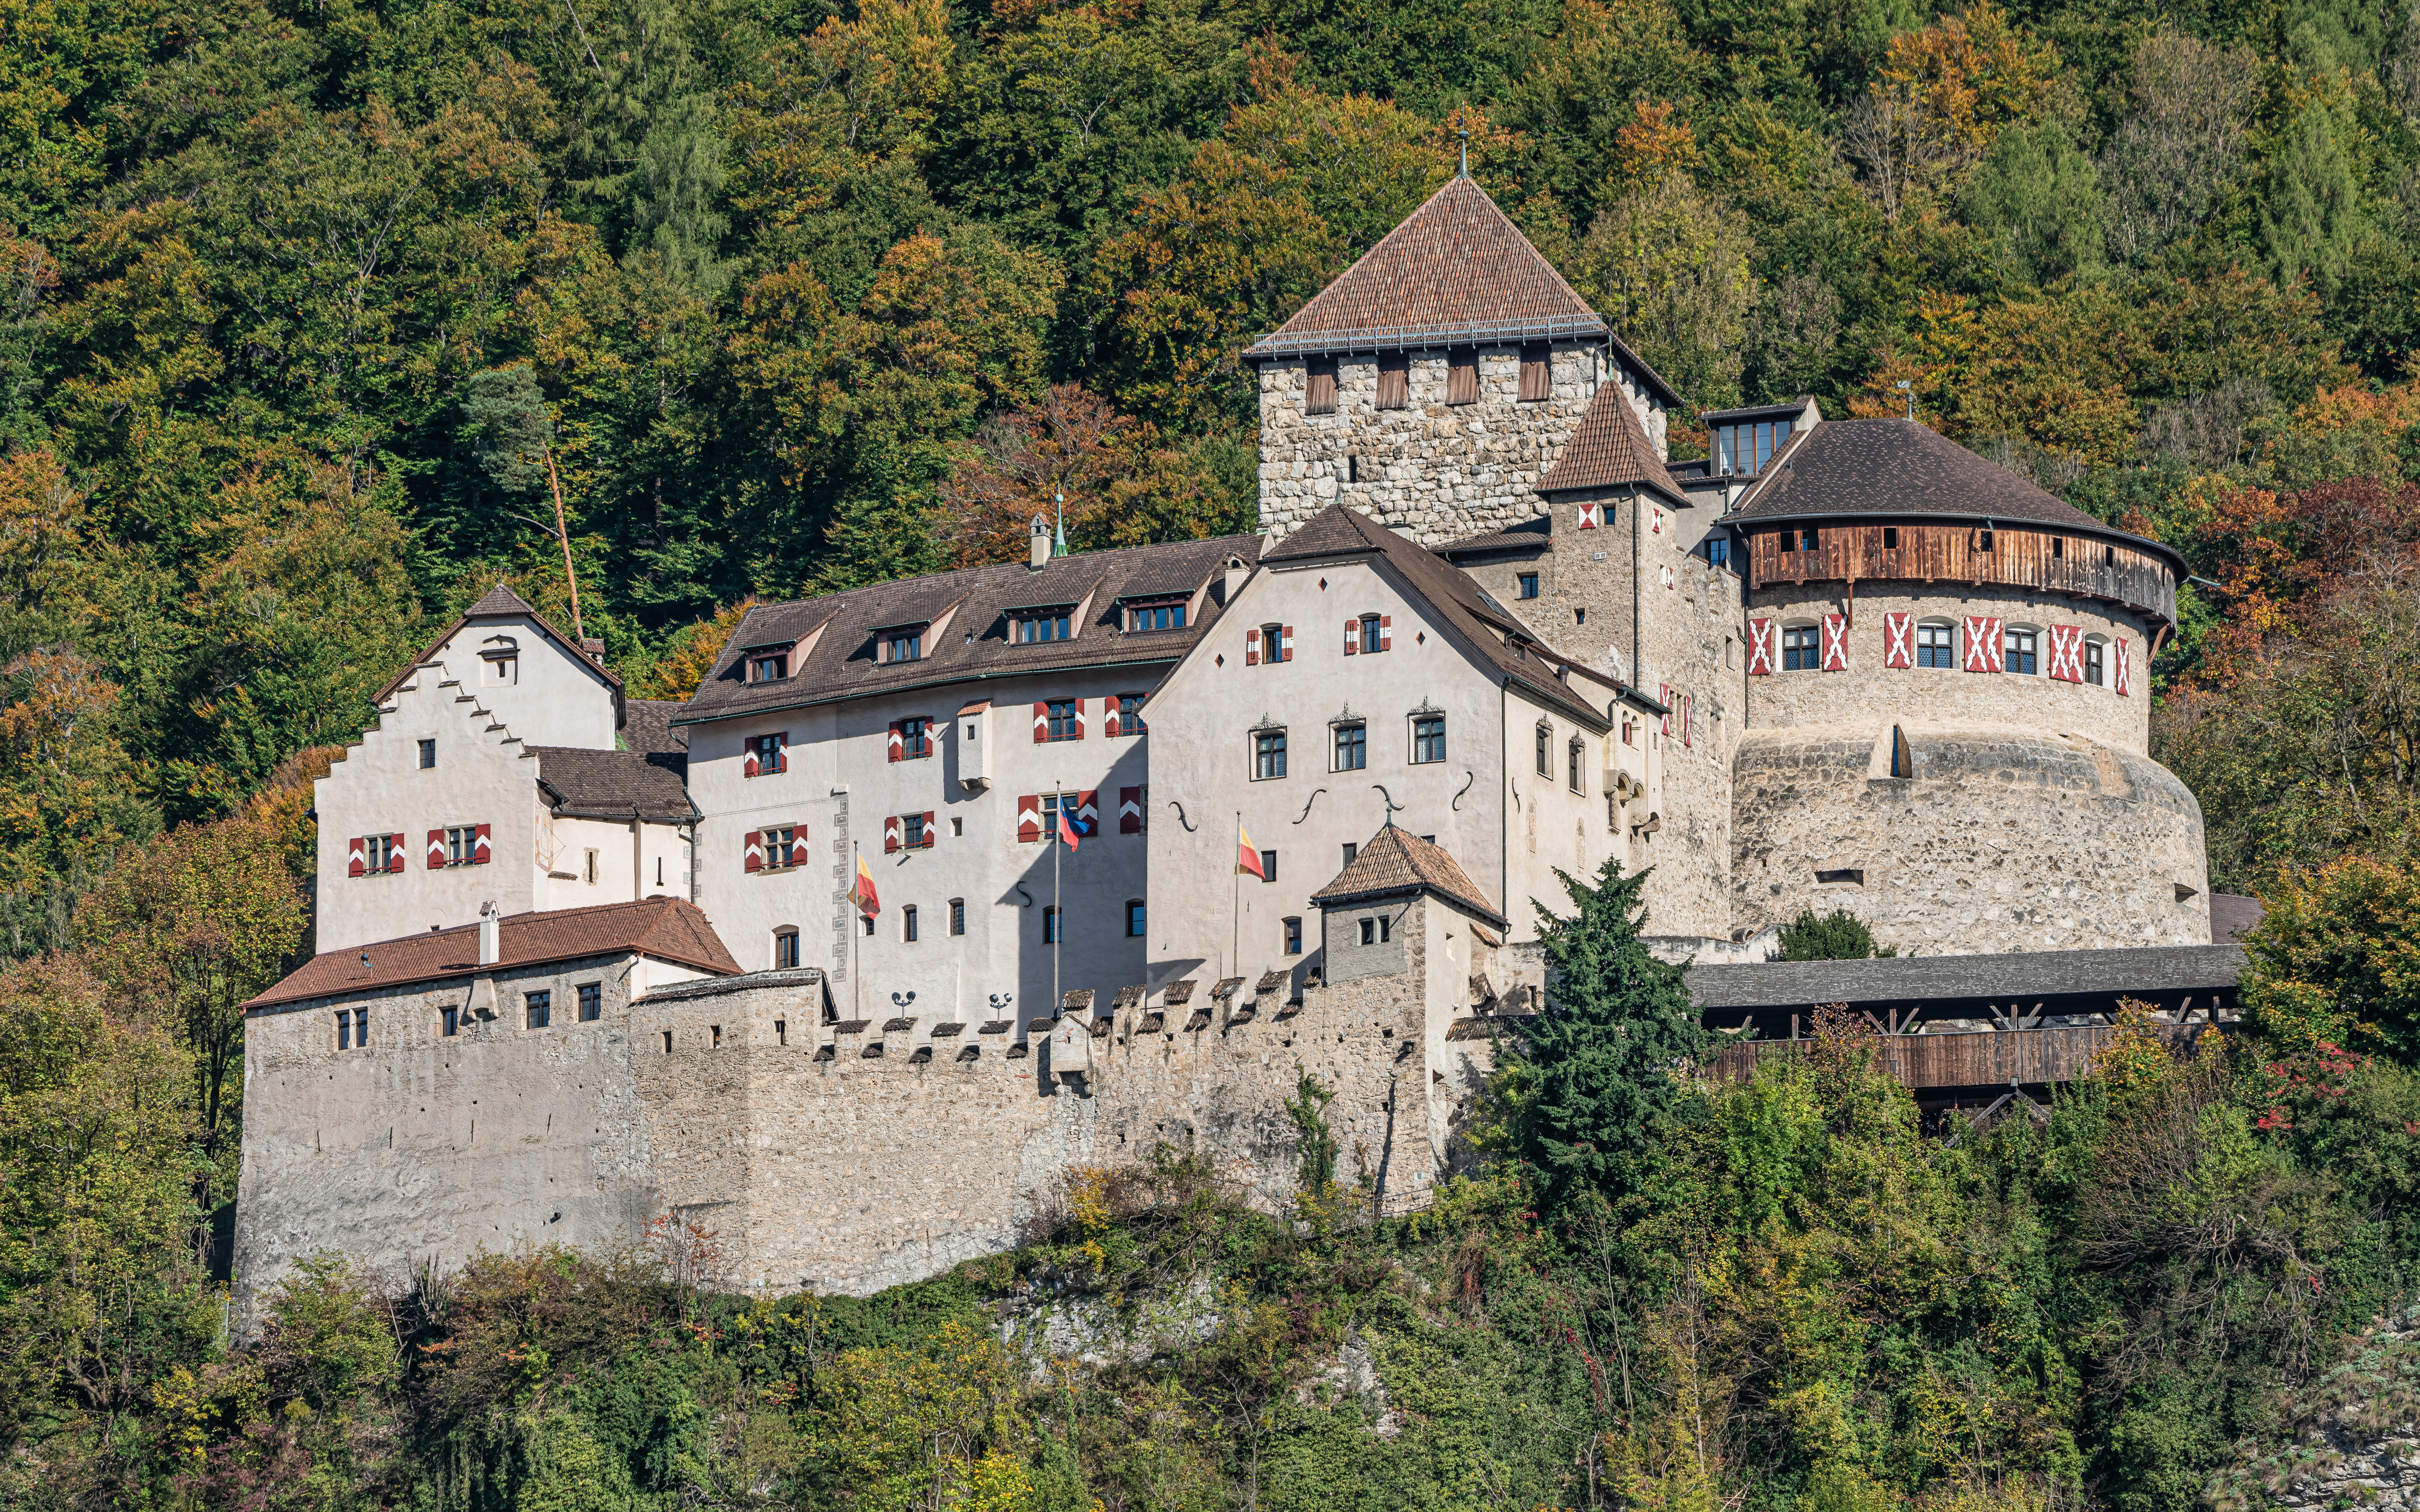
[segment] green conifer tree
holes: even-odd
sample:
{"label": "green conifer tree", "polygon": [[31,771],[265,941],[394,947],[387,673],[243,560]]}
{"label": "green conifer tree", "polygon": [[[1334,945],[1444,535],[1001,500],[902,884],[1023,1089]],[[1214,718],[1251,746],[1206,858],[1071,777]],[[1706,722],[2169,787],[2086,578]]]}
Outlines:
{"label": "green conifer tree", "polygon": [[1544,1175],[1550,1205],[1585,1184],[1617,1199],[1642,1187],[1653,1165],[1657,1127],[1683,1089],[1689,1064],[1703,1055],[1708,1038],[1689,999],[1682,968],[1654,958],[1641,941],[1643,872],[1624,877],[1617,860],[1608,857],[1594,885],[1558,871],[1577,912],[1560,918],[1540,904],[1544,948],[1552,974],[1546,1003],[1508,1059],[1506,1086],[1513,1089],[1512,1149]]}

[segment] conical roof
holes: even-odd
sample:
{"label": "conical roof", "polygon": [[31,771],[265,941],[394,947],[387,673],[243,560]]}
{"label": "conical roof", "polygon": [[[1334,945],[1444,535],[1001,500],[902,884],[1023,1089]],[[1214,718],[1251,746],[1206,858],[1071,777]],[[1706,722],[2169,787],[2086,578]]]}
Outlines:
{"label": "conical roof", "polygon": [[1576,431],[1535,486],[1540,495],[1628,486],[1651,486],[1678,505],[1688,502],[1649,439],[1629,396],[1617,382],[1606,382],[1599,387]]}
{"label": "conical roof", "polygon": [[1247,359],[1540,340],[1607,337],[1608,328],[1473,179],[1456,176],[1277,331],[1249,348]]}

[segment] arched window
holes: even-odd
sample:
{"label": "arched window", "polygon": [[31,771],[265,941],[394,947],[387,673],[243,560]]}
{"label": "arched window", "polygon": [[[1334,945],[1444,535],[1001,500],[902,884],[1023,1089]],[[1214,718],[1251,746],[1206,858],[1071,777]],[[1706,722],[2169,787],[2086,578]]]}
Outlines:
{"label": "arched window", "polygon": [[1916,664],[1920,668],[1937,668],[1952,670],[1957,669],[1956,626],[1946,619],[1920,623],[1916,628]]}
{"label": "arched window", "polygon": [[1784,626],[1782,634],[1783,671],[1815,671],[1821,669],[1820,627],[1809,625]]}
{"label": "arched window", "polygon": [[799,935],[796,928],[782,928],[773,933],[772,968],[778,970],[797,969],[800,963]]}
{"label": "arched window", "polygon": [[2011,625],[2004,627],[2005,671],[2014,674],[2034,675],[2039,674],[2039,653],[2040,633],[2036,627]]}

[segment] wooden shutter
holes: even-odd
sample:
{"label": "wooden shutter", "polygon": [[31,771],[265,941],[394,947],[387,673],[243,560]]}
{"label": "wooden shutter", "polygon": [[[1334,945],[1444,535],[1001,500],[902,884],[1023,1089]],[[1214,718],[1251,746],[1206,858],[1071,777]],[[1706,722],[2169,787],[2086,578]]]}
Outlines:
{"label": "wooden shutter", "polygon": [[1047,743],[1048,739],[1048,706],[1047,701],[1037,701],[1032,703],[1033,718],[1033,743]]}
{"label": "wooden shutter", "polygon": [[1016,838],[1021,842],[1032,842],[1041,840],[1041,822],[1039,816],[1039,795],[1024,795],[1017,799]]}
{"label": "wooden shutter", "polygon": [[2046,631],[2050,646],[2048,675],[2055,679],[2075,683],[2083,682],[2082,656],[2083,630],[2079,627],[2050,626]]}
{"label": "wooden shutter", "polygon": [[1279,658],[1282,662],[1290,662],[1293,656],[1295,634],[1294,627],[1290,625],[1282,626]]}
{"label": "wooden shutter", "polygon": [[808,861],[808,827],[803,822],[791,826],[792,840],[789,848],[788,864],[794,867],[804,867]]}
{"label": "wooden shutter", "polygon": [[1344,642],[1344,654],[1350,656],[1357,654],[1358,650],[1360,621],[1357,618],[1349,618],[1345,621]]}
{"label": "wooden shutter", "polygon": [[1602,505],[1598,502],[1582,502],[1577,505],[1577,529],[1591,530],[1599,528],[1602,522]]}
{"label": "wooden shutter", "polygon": [[358,877],[365,875],[366,866],[365,858],[366,838],[353,838],[349,841],[348,876]]}
{"label": "wooden shutter", "polygon": [[743,868],[746,872],[755,872],[763,869],[764,861],[762,831],[748,831],[745,836],[743,857]]}
{"label": "wooden shutter", "polygon": [[1407,353],[1382,354],[1377,360],[1377,388],[1376,408],[1383,409],[1397,409],[1409,408],[1409,390],[1408,378],[1409,357]]}
{"label": "wooden shutter", "polygon": [[883,848],[886,853],[893,853],[901,848],[901,815],[885,816],[883,834]]}
{"label": "wooden shutter", "polygon": [[786,732],[777,732],[769,737],[772,748],[771,770],[777,773],[786,772]]}
{"label": "wooden shutter", "polygon": [[406,838],[404,834],[398,833],[390,836],[387,870],[391,872],[400,872],[406,870],[407,859]]}
{"label": "wooden shutter", "polygon": [[1828,615],[1823,616],[1821,671],[1838,671],[1848,670],[1847,642],[1848,623],[1845,615]]}
{"label": "wooden shutter", "polygon": [[427,868],[430,870],[441,870],[446,865],[446,859],[443,830],[440,828],[427,830]]}
{"label": "wooden shutter", "polygon": [[1907,669],[1913,666],[1914,655],[1913,640],[1914,620],[1912,612],[1888,612],[1884,615],[1885,637],[1885,664],[1887,669]]}
{"label": "wooden shutter", "polygon": [[489,825],[482,824],[474,826],[473,858],[473,864],[487,864],[491,860],[490,828]]}
{"label": "wooden shutter", "polygon": [[1139,786],[1128,786],[1120,788],[1120,805],[1119,809],[1120,833],[1125,834],[1141,833],[1143,827],[1141,802],[1142,789]]}
{"label": "wooden shutter", "polygon": [[922,814],[923,826],[921,848],[930,848],[934,845],[936,829],[934,811],[926,811]]}
{"label": "wooden shutter", "polygon": [[1748,663],[1746,671],[1749,675],[1766,675],[1776,671],[1778,624],[1772,619],[1752,619],[1747,623],[1748,636]]}
{"label": "wooden shutter", "polygon": [[888,726],[888,760],[892,763],[900,762],[904,756],[904,739],[901,720],[891,720]]}
{"label": "wooden shutter", "polygon": [[1544,401],[1552,396],[1550,349],[1546,345],[1532,345],[1522,347],[1518,399],[1524,402]]}
{"label": "wooden shutter", "polygon": [[2003,621],[1997,617],[1965,616],[1962,623],[1965,640],[1963,670],[1972,672],[1999,672],[2004,666]]}
{"label": "wooden shutter", "polygon": [[1477,403],[1480,396],[1478,355],[1474,349],[1449,350],[1447,361],[1448,365],[1446,403],[1450,407]]}
{"label": "wooden shutter", "polygon": [[1379,651],[1384,652],[1391,649],[1391,617],[1381,615],[1379,623]]}
{"label": "wooden shutter", "polygon": [[1097,790],[1081,790],[1078,797],[1078,832],[1081,837],[1090,838],[1098,834]]}
{"label": "wooden shutter", "polygon": [[1305,414],[1327,414],[1336,412],[1338,400],[1337,363],[1334,358],[1313,358],[1308,363],[1304,410]]}
{"label": "wooden shutter", "polygon": [[1089,700],[1078,698],[1071,701],[1073,715],[1072,734],[1068,737],[1075,740],[1083,740],[1086,736],[1086,706]]}
{"label": "wooden shutter", "polygon": [[758,744],[756,737],[748,737],[744,746],[743,777],[752,779],[760,775],[760,764],[757,748]]}
{"label": "wooden shutter", "polygon": [[1247,634],[1246,661],[1248,666],[1258,665],[1261,658],[1261,631],[1256,627],[1248,629]]}
{"label": "wooden shutter", "polygon": [[2109,642],[2114,692],[2120,696],[2131,696],[2131,643],[2121,638],[2113,638]]}
{"label": "wooden shutter", "polygon": [[1672,703],[1672,691],[1669,685],[1659,685],[1659,702],[1664,705],[1664,712],[1660,717],[1659,731],[1662,735],[1668,737],[1672,733],[1671,707]]}
{"label": "wooden shutter", "polygon": [[1124,727],[1120,698],[1116,694],[1104,697],[1104,714],[1105,738],[1114,739],[1121,737],[1124,733]]}

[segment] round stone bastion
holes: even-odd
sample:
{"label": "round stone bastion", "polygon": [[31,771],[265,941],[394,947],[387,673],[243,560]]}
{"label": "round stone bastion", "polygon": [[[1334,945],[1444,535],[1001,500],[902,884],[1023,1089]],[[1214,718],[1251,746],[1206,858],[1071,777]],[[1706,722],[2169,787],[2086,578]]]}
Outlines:
{"label": "round stone bastion", "polygon": [[1878,943],[1906,953],[1978,953],[2205,944],[2211,940],[2204,829],[2197,800],[2173,774],[2145,755],[2089,734],[1966,720],[1928,724],[1904,719],[1750,730],[1739,739],[1734,759],[1733,925],[1747,932],[1843,908],[1869,924]]}

